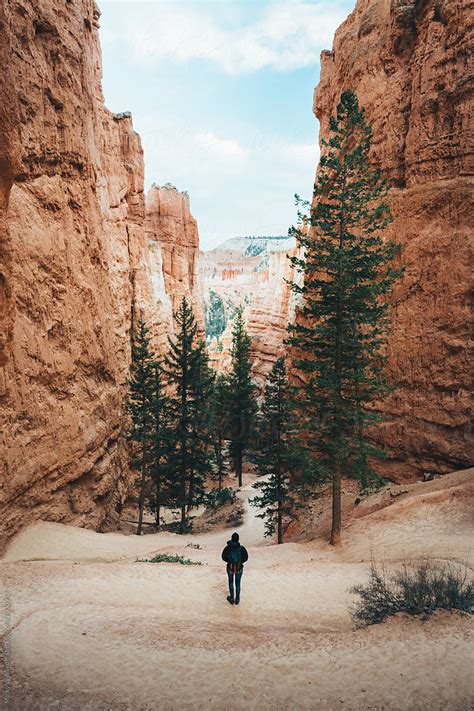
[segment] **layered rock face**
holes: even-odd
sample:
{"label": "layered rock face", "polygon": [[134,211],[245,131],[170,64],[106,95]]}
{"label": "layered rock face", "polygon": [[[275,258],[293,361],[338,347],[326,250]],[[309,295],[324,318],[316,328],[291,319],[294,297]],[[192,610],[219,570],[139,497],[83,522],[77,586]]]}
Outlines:
{"label": "layered rock face", "polygon": [[469,37],[474,5],[466,0],[359,0],[355,10],[337,31],[332,52],[322,52],[321,79],[315,93],[314,110],[321,123],[321,139],[328,136],[329,117],[333,113],[343,89],[354,88],[373,128],[373,162],[382,168],[393,185],[390,198],[394,221],[387,234],[402,244],[401,260],[407,269],[393,296],[388,376],[398,389],[379,406],[386,420],[374,437],[392,452],[381,468],[384,474],[398,481],[415,477],[426,471],[444,472],[469,465],[474,460],[470,436],[469,299],[470,269],[469,237],[471,227],[469,210],[472,180],[472,86],[468,80]]}
{"label": "layered rock face", "polygon": [[5,137],[2,160],[3,201],[2,206],[2,268],[4,328],[2,358],[2,418],[4,422],[2,449],[2,534],[10,533],[34,517],[72,521],[96,527],[105,524],[119,504],[127,483],[126,457],[120,440],[123,390],[130,358],[130,329],[133,305],[133,275],[145,244],[142,152],[138,136],[134,133],[129,115],[117,116],[104,109],[100,87],[100,55],[97,32],[98,11],[93,3],[86,0],[72,4],[59,0],[38,4],[2,1],[2,45],[10,58],[3,63],[1,134]]}
{"label": "layered rock face", "polygon": [[176,312],[184,296],[188,299],[193,308],[200,336],[205,335],[203,303],[203,273],[202,254],[199,248],[199,239],[197,223],[190,211],[188,194],[179,192],[172,186],[161,187],[153,185],[146,197],[146,230],[150,260],[155,266],[151,280],[153,287],[153,300],[161,302],[169,315],[166,321],[167,333],[171,333],[168,326],[172,321],[172,313]]}
{"label": "layered rock face", "polygon": [[261,387],[276,360],[285,353],[284,341],[288,322],[294,319],[296,301],[287,281],[299,277],[292,270],[288,257],[296,253],[295,241],[291,239],[235,238],[212,250],[205,253],[205,301],[209,304],[209,291],[213,291],[222,298],[230,318],[220,344],[215,339],[210,345],[211,362],[218,371],[228,371],[230,364],[230,355],[233,306],[243,306],[248,332],[252,339],[253,374],[256,382]]}
{"label": "layered rock face", "polygon": [[[145,219],[142,148],[129,114],[114,115],[104,107],[101,89],[101,64],[97,30],[99,13],[92,0],[50,0],[37,4],[23,0],[0,0],[1,65],[0,80],[0,217],[1,241],[0,296],[2,325],[0,350],[1,462],[0,534],[2,542],[19,527],[35,518],[69,522],[104,529],[116,517],[129,485],[127,458],[122,438],[124,397],[130,359],[130,333],[140,312],[152,327],[159,348],[169,330],[175,285],[171,279],[180,280],[173,257],[173,225],[168,218],[176,208],[187,229],[176,236],[181,254],[189,237],[193,259],[188,272],[194,274],[198,233],[182,198],[159,191],[161,203],[167,206],[156,226],[153,210],[149,218],[158,232],[151,237]],[[162,266],[156,239],[166,236]]]}

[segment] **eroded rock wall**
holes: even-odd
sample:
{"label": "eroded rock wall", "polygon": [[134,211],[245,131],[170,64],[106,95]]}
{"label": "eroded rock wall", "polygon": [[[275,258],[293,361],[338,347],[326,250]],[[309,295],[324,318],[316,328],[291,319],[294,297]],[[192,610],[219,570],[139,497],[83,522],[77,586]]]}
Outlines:
{"label": "eroded rock wall", "polygon": [[425,471],[444,472],[467,466],[473,461],[470,415],[469,325],[470,321],[470,243],[472,232],[472,147],[473,105],[469,63],[474,5],[470,0],[358,0],[355,10],[336,32],[332,52],[322,52],[321,79],[315,93],[314,110],[321,123],[321,139],[328,136],[328,124],[343,89],[354,88],[373,128],[373,162],[382,168],[393,185],[390,200],[395,220],[388,233],[401,243],[405,275],[394,291],[392,310],[392,333],[389,343],[388,376],[398,389],[380,406],[386,421],[377,431],[375,438],[392,452],[380,470],[395,480],[411,479]]}
{"label": "eroded rock wall", "polygon": [[59,0],[36,4],[2,0],[2,48],[9,47],[2,96],[1,134],[6,137],[2,160],[2,277],[6,323],[2,361],[2,504],[1,525],[5,536],[33,518],[68,521],[96,527],[105,524],[119,505],[127,483],[125,453],[120,439],[123,389],[129,363],[134,261],[144,241],[143,161],[140,140],[133,130],[129,115],[117,116],[104,109],[100,86],[100,55],[97,32],[98,12],[94,3],[86,0],[74,4]]}
{"label": "eroded rock wall", "polygon": [[[277,359],[285,354],[286,329],[289,322],[294,321],[296,302],[288,282],[299,278],[292,268],[288,257],[297,254],[294,239],[270,240],[265,243],[264,251],[256,255],[249,253],[248,247],[252,239],[237,238],[205,253],[205,287],[207,294],[212,290],[219,295],[227,306],[243,306],[247,330],[252,339],[252,354],[253,376],[259,387],[263,388],[266,378]],[[212,363],[218,371],[227,372],[231,366],[232,320],[230,320],[219,344],[215,338],[209,347]]]}
{"label": "eroded rock wall", "polygon": [[146,232],[142,148],[128,113],[116,115],[105,109],[101,89],[101,58],[97,32],[99,13],[93,0],[46,0],[38,4],[21,0],[0,0],[0,227],[1,231],[0,312],[2,327],[0,343],[0,404],[2,421],[0,499],[0,542],[36,517],[102,529],[110,525],[117,516],[131,480],[123,438],[123,404],[130,360],[130,337],[133,324],[140,312],[152,327],[158,347],[163,347],[171,322],[171,304],[176,294],[163,266],[175,238],[183,249],[189,237],[194,254],[197,246],[197,231],[174,234],[170,223],[163,258],[155,243],[151,244]]}
{"label": "eroded rock wall", "polygon": [[[161,303],[169,315],[168,322],[172,322],[172,315],[178,308],[185,295],[193,308],[200,336],[204,337],[205,333],[203,303],[203,275],[202,254],[199,248],[199,237],[197,223],[190,211],[190,202],[187,193],[179,192],[172,186],[160,186],[153,185],[146,196],[146,227],[147,241],[150,257],[156,266],[152,279],[154,300]],[[157,334],[158,342],[166,346],[163,336],[168,334]]]}

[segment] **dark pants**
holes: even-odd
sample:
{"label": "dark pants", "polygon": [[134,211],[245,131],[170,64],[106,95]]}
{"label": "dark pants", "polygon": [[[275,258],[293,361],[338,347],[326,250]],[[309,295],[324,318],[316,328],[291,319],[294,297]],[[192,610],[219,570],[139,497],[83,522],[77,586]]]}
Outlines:
{"label": "dark pants", "polygon": [[235,579],[235,598],[240,599],[241,578],[243,573],[243,570],[235,573],[228,571],[229,591],[231,599],[234,599],[234,577]]}

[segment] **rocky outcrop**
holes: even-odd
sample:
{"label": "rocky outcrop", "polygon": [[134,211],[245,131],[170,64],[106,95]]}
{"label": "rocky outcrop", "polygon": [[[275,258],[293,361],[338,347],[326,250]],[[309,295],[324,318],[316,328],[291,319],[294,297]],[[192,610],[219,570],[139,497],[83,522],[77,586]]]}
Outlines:
{"label": "rocky outcrop", "polygon": [[2,456],[1,524],[4,535],[12,533],[17,527],[35,517],[74,522],[95,527],[105,525],[119,505],[127,484],[125,452],[121,440],[123,390],[130,358],[130,330],[133,307],[134,274],[144,246],[143,158],[139,137],[133,131],[130,114],[115,115],[104,109],[100,87],[100,55],[97,32],[98,10],[90,0],[69,4],[59,0],[36,4],[2,1],[2,49],[7,45],[9,59],[2,62],[2,139],[2,267],[4,334],[1,367],[3,437]]}
{"label": "rocky outcrop", "polygon": [[226,329],[219,343],[216,338],[209,346],[211,361],[218,371],[228,371],[230,367],[230,356],[232,321],[232,310],[237,306],[243,306],[247,329],[252,341],[253,375],[257,384],[262,387],[276,359],[284,354],[287,323],[294,319],[296,301],[287,281],[298,278],[292,269],[288,256],[296,253],[295,240],[286,238],[234,238],[205,254],[205,302],[209,303],[209,294],[211,290],[220,296],[225,304],[229,319]]}
{"label": "rocky outcrop", "polygon": [[286,350],[285,344],[288,323],[294,322],[297,297],[292,292],[288,282],[298,280],[299,276],[292,268],[288,257],[296,255],[297,249],[292,238],[277,246],[270,246],[268,250],[268,264],[263,274],[254,298],[246,314],[249,333],[252,337],[253,371],[257,383],[263,385],[268,374],[278,358],[284,355]]}
{"label": "rocky outcrop", "polygon": [[[181,254],[189,237],[193,274],[198,233],[182,196],[169,198],[160,190],[160,202],[184,217],[184,233],[171,220],[161,220],[162,230],[151,237],[146,227],[142,148],[129,114],[113,114],[104,107],[101,89],[101,62],[97,28],[99,13],[93,0],[29,2],[25,0],[0,0],[0,218],[1,240],[0,297],[2,325],[0,351],[1,462],[0,521],[2,540],[35,517],[104,529],[116,518],[129,484],[127,458],[122,438],[124,397],[130,359],[130,333],[139,312],[152,325],[159,347],[169,329],[175,286],[181,278],[185,290],[187,277],[178,274],[173,255],[173,228]],[[162,255],[155,240],[166,237]]]}
{"label": "rocky outcrop", "polygon": [[160,187],[153,184],[146,198],[146,230],[150,259],[156,266],[151,281],[154,288],[153,299],[162,302],[170,316],[166,323],[172,322],[171,314],[177,310],[184,296],[190,301],[197,321],[200,336],[204,337],[205,333],[203,304],[203,277],[202,254],[199,249],[199,237],[197,223],[190,211],[189,196],[185,193],[179,192],[171,185]]}
{"label": "rocky outcrop", "polygon": [[321,139],[328,136],[328,124],[343,89],[354,88],[373,128],[373,162],[381,167],[393,185],[390,200],[395,220],[388,233],[401,243],[405,274],[394,292],[392,310],[392,333],[389,343],[388,376],[397,389],[380,407],[386,421],[374,434],[379,443],[389,448],[389,458],[382,467],[383,473],[395,480],[411,479],[425,471],[445,472],[466,466],[474,459],[470,437],[469,298],[470,269],[469,240],[470,229],[469,196],[472,192],[472,87],[468,72],[470,30],[473,17],[473,3],[463,0],[358,0],[355,10],[335,33],[333,51],[321,53],[321,80],[315,92],[314,110],[321,123]]}

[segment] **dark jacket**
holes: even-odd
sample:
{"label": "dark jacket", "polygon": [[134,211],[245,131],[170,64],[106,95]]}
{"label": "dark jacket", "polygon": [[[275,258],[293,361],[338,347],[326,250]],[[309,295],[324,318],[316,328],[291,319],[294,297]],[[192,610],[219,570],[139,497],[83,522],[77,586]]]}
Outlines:
{"label": "dark jacket", "polygon": [[240,548],[241,556],[241,570],[243,570],[243,565],[248,559],[248,553],[245,547],[240,544],[239,542],[235,542],[230,540],[227,544],[222,553],[222,560],[227,563],[227,568],[229,571],[229,555],[230,551],[233,547]]}

